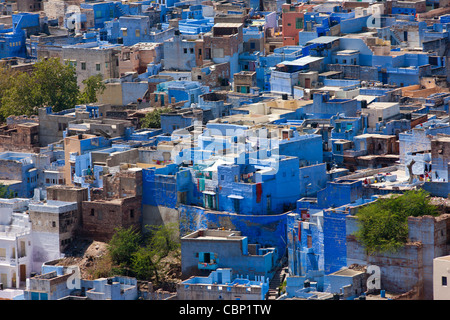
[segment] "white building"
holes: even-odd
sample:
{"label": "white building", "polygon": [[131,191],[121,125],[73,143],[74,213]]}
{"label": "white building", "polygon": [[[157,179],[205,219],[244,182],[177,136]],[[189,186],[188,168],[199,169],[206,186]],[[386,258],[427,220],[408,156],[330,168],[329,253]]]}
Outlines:
{"label": "white building", "polygon": [[31,270],[32,245],[31,236],[31,223],[28,214],[18,212],[27,200],[21,199],[0,199],[0,282],[3,287],[2,289],[12,288],[18,289],[25,286],[26,278],[29,277]]}
{"label": "white building", "polygon": [[40,272],[41,267],[44,262],[62,258],[64,249],[72,242],[75,228],[77,224],[77,212],[78,208],[76,202],[67,202],[50,200],[45,203],[41,202],[35,203],[30,203],[29,208],[29,213],[32,224],[33,256],[33,271]]}

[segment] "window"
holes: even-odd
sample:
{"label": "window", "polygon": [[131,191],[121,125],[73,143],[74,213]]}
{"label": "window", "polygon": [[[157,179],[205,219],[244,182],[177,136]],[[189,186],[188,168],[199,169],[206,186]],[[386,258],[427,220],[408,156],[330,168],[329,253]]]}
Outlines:
{"label": "window", "polygon": [[140,37],[140,29],[136,29],[135,31],[135,35],[136,37]]}
{"label": "window", "polygon": [[94,216],[95,214],[95,210],[93,209],[91,209],[90,216]]}
{"label": "window", "polygon": [[54,227],[56,227],[56,222],[54,221],[52,221],[52,227],[56,228]]}
{"label": "window", "polygon": [[67,127],[67,123],[58,123],[58,130],[60,131],[64,131]]}
{"label": "window", "polygon": [[86,70],[86,62],[81,62],[81,70]]}
{"label": "window", "polygon": [[252,42],[251,41],[250,46],[251,49],[255,49],[255,44],[256,43]]}
{"label": "window", "polygon": [[446,276],[442,276],[442,286],[447,286],[447,277]]}
{"label": "window", "polygon": [[234,209],[236,213],[240,213],[240,203],[239,201],[241,200],[237,199],[233,199],[233,203]]}
{"label": "window", "polygon": [[101,66],[98,62],[96,65],[96,71],[101,71]]}
{"label": "window", "polygon": [[194,49],[192,48],[190,48],[190,53],[193,54],[194,53]]}
{"label": "window", "polygon": [[301,18],[296,18],[296,29],[303,29],[303,19]]}
{"label": "window", "polygon": [[198,80],[201,80],[202,78],[201,74],[200,76],[199,74],[197,77]]}
{"label": "window", "polygon": [[127,29],[125,28],[126,29],[122,29],[122,31],[123,37],[127,37]]}
{"label": "window", "polygon": [[187,48],[184,48],[183,50],[184,54],[187,54]]}

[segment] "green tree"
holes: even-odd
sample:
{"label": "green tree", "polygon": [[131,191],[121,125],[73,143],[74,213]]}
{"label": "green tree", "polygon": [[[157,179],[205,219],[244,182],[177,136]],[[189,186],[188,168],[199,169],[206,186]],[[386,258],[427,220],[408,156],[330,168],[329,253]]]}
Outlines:
{"label": "green tree", "polygon": [[140,232],[131,227],[127,228],[118,228],[108,244],[108,250],[113,262],[114,263],[120,266],[128,267],[131,265],[132,259],[133,254],[137,252],[141,246],[142,240],[142,236]]}
{"label": "green tree", "polygon": [[147,227],[148,231],[145,235],[131,227],[127,228],[118,228],[108,244],[108,249],[109,255],[113,264],[112,273],[133,276],[140,280],[155,280],[155,283],[159,283],[162,270],[164,266],[162,260],[172,252],[177,251],[179,244],[177,241],[176,225],[169,224],[168,225]]}
{"label": "green tree", "polygon": [[78,101],[79,91],[77,83],[77,78],[75,68],[69,64],[62,64],[58,58],[51,58],[46,60],[42,60],[36,63],[32,74],[32,78],[37,85],[38,93],[42,98],[36,100],[42,102],[37,106],[52,106],[54,111],[60,111],[74,107]]}
{"label": "green tree", "polygon": [[176,224],[169,224],[160,226],[145,226],[148,232],[146,235],[146,245],[133,254],[131,270],[133,271],[138,279],[145,280],[155,280],[156,284],[160,282],[160,274],[163,268],[161,261],[171,253],[177,250],[180,246],[177,240],[177,231]]}
{"label": "green tree", "polygon": [[144,128],[160,128],[161,126],[161,114],[167,113],[173,110],[169,107],[163,107],[161,108],[157,108],[154,110],[146,114],[144,118],[141,121],[141,126]]}
{"label": "green tree", "polygon": [[409,216],[417,217],[425,215],[435,216],[439,214],[436,206],[430,204],[428,194],[425,190],[420,189],[416,190],[407,191],[402,195],[392,195],[391,197],[381,198],[368,205],[361,208],[356,214],[360,227],[355,234],[356,238],[365,248],[369,254],[377,252],[392,252],[397,250],[407,242],[408,236],[408,224],[407,220]]}
{"label": "green tree", "polygon": [[[0,104],[6,91],[10,89],[13,84],[13,82],[17,76],[18,74],[17,72],[10,69],[11,68],[4,67],[0,67]],[[5,117],[3,115],[0,108],[0,121],[3,122],[5,121]]]}
{"label": "green tree", "polygon": [[148,236],[148,245],[152,250],[156,250],[158,255],[161,256],[159,260],[167,256],[171,252],[178,249],[180,245],[177,239],[177,225],[174,223],[167,223],[169,224],[158,226],[145,226],[149,233]]}
{"label": "green tree", "polygon": [[8,86],[2,94],[1,107],[1,114],[4,120],[11,115],[26,115],[28,116],[37,113],[36,102],[37,91],[33,84],[33,80],[28,73],[19,73],[14,77],[10,77],[8,81]]}
{"label": "green tree", "polygon": [[13,198],[14,196],[14,192],[13,192],[6,186],[2,184],[0,184],[0,198]]}
{"label": "green tree", "polygon": [[8,84],[1,94],[1,114],[5,118],[11,115],[27,115],[36,114],[39,107],[51,106],[54,112],[72,108],[76,105],[79,97],[79,91],[76,74],[74,67],[68,64],[62,64],[58,58],[49,58],[51,59],[42,60],[35,63],[33,70],[30,74],[26,73],[19,73],[14,76],[10,76],[6,82]]}
{"label": "green tree", "polygon": [[97,98],[98,94],[102,94],[106,88],[106,87],[103,81],[103,76],[100,74],[96,74],[98,75],[91,76],[81,82],[85,85],[84,89],[80,92],[79,102],[82,104],[94,103],[97,102]]}
{"label": "green tree", "polygon": [[154,278],[156,281],[156,283],[159,283],[159,276],[157,263],[154,261],[157,257],[154,250],[151,250],[147,247],[143,247],[133,254],[132,259],[132,263],[131,267],[137,279],[144,280],[151,280]]}

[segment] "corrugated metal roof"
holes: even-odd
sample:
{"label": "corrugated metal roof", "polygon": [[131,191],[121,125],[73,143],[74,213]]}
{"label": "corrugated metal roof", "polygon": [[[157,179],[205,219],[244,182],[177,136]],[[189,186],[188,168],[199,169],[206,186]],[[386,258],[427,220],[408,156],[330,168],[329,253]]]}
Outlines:
{"label": "corrugated metal roof", "polygon": [[334,41],[339,39],[339,37],[329,36],[322,36],[311,40],[306,43],[309,44],[316,43],[323,44],[330,43]]}
{"label": "corrugated metal roof", "polygon": [[317,61],[325,59],[322,57],[316,57],[310,56],[306,56],[295,60],[289,61],[284,61],[279,64],[297,66],[304,66]]}
{"label": "corrugated metal roof", "polygon": [[214,24],[215,29],[217,27],[225,27],[230,28],[234,27],[237,28],[243,25],[243,23],[218,23]]}

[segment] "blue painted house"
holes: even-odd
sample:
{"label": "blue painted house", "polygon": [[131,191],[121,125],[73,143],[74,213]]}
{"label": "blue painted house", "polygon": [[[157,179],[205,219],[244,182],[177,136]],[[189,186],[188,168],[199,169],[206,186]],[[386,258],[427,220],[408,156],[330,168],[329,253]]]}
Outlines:
{"label": "blue painted house", "polygon": [[30,198],[34,195],[34,190],[38,185],[38,171],[35,165],[36,161],[36,154],[15,152],[4,152],[0,154],[0,165],[2,169],[0,171],[0,183],[8,188],[10,193],[15,197],[24,198]]}

